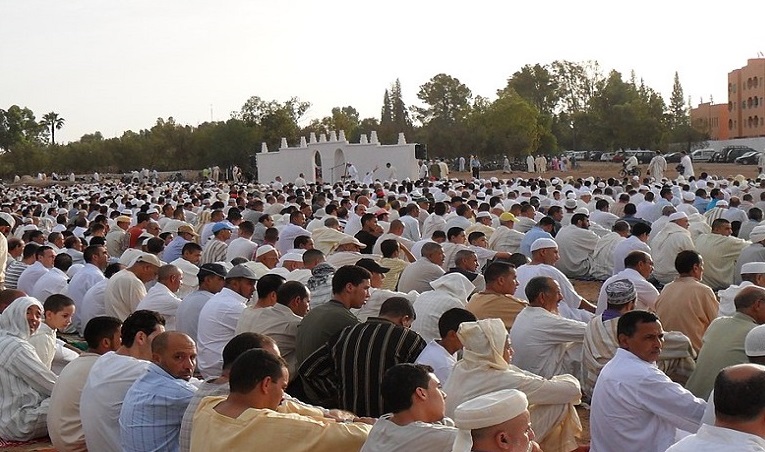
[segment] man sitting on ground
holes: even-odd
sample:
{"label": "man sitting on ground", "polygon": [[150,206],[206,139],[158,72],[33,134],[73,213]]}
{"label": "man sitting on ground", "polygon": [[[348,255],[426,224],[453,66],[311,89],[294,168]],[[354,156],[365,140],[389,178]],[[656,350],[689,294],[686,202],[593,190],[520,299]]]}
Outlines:
{"label": "man sitting on ground", "polygon": [[765,367],[755,364],[740,364],[723,369],[716,377],[714,391],[715,413],[716,420],[714,425],[703,424],[696,434],[688,436],[669,448],[666,452],[691,452],[737,450],[765,450],[765,431],[763,431],[763,419],[765,412]]}
{"label": "man sitting on ground", "polygon": [[554,279],[547,277],[535,277],[527,285],[525,289],[529,304],[518,315],[510,332],[511,343],[515,344],[514,364],[520,368],[546,378],[564,374],[580,375],[582,348],[586,323],[561,317],[557,311],[558,304],[562,298],[560,288]]}
{"label": "man sitting on ground", "polygon": [[91,368],[98,358],[105,353],[111,351],[115,351],[121,346],[120,333],[121,322],[113,317],[102,316],[93,318],[84,327],[83,335],[89,348],[64,368],[55,384],[51,395],[48,416],[48,430],[53,446],[59,451],[86,450],[85,438],[80,417],[80,402],[81,394]]}
{"label": "man sitting on ground", "polygon": [[505,389],[476,397],[459,405],[455,411],[455,423],[459,430],[458,436],[451,451],[458,452],[505,450],[535,452],[542,452],[539,444],[535,441],[536,436],[532,426],[528,400],[524,393],[515,389]]}
{"label": "man sitting on ground", "polygon": [[196,362],[196,347],[192,339],[182,333],[169,331],[158,335],[151,343],[152,361],[145,374],[135,381],[125,396],[120,415],[121,444],[123,452],[179,451],[179,436],[182,417],[196,389],[191,383]]}
{"label": "man sitting on ground", "polygon": [[465,322],[472,322],[476,321],[476,317],[468,310],[460,308],[452,308],[441,315],[438,325],[440,335],[440,339],[434,339],[430,341],[417,358],[416,363],[430,366],[437,377],[439,381],[447,382],[457,361],[456,353],[464,348],[457,335],[458,330],[460,325]]}
{"label": "man sitting on ground", "polygon": [[417,364],[399,364],[388,369],[382,380],[380,391],[389,413],[380,417],[372,428],[361,452],[392,452],[396,451],[439,452],[450,450],[456,436],[457,430],[450,419],[444,417],[444,396],[440,382],[429,366]]}
{"label": "man sitting on ground", "polygon": [[474,314],[478,319],[495,318],[501,319],[509,332],[517,316],[528,303],[513,296],[517,287],[516,270],[514,265],[497,261],[490,264],[486,269],[483,276],[486,282],[486,290],[473,295],[465,308]]}
{"label": "man sitting on ground", "polygon": [[660,371],[654,364],[660,356],[664,331],[656,315],[646,311],[632,311],[620,316],[616,332],[620,346],[612,360],[605,365],[600,374],[592,396],[591,425],[592,451],[662,451],[674,443],[676,429],[694,432],[699,426],[707,402],[695,397]]}
{"label": "man sitting on ground", "polygon": [[[251,448],[254,443],[264,450],[279,450],[285,452],[295,452],[309,450],[316,452],[329,452],[360,449],[372,427],[361,422],[343,423],[324,418],[324,413],[319,410],[306,408],[301,414],[281,414],[277,410],[284,397],[289,377],[286,364],[282,359],[264,350],[257,349],[245,352],[233,363],[229,376],[230,394],[226,397],[211,397],[203,400],[194,416],[191,443],[191,452],[202,452],[226,450],[239,450]],[[284,442],[286,437],[301,438],[295,442]]]}

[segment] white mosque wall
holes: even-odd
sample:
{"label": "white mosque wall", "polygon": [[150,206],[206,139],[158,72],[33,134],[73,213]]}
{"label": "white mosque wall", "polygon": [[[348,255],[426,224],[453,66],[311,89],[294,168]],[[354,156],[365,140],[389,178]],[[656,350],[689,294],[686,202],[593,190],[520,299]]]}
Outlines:
{"label": "white mosque wall", "polygon": [[415,157],[415,144],[407,144],[402,133],[399,137],[399,143],[394,145],[381,145],[373,131],[369,139],[363,135],[359,143],[350,143],[345,139],[344,132],[340,130],[339,137],[333,132],[328,138],[322,134],[318,139],[312,134],[307,141],[302,137],[299,146],[289,147],[283,138],[279,151],[268,152],[264,144],[260,153],[256,153],[258,182],[265,183],[273,181],[277,176],[281,176],[284,183],[293,182],[302,172],[308,182],[316,182],[317,154],[321,168],[321,176],[324,183],[339,182],[346,173],[346,163],[351,163],[357,168],[359,181],[363,180],[365,173],[377,167],[375,179],[386,180],[390,173],[386,166],[387,162],[396,168],[396,179],[401,180],[407,178],[416,179],[418,175],[417,161]]}

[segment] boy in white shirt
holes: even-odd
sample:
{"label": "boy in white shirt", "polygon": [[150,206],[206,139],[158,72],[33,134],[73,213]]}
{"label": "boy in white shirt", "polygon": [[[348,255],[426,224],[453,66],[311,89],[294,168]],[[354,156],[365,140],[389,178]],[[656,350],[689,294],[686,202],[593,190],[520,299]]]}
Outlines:
{"label": "boy in white shirt", "polygon": [[43,364],[50,369],[56,353],[56,334],[57,330],[64,330],[71,324],[75,310],[75,304],[72,299],[64,295],[59,294],[55,294],[48,297],[43,303],[44,309],[44,320],[40,325],[37,331],[29,338],[29,342],[35,349]]}

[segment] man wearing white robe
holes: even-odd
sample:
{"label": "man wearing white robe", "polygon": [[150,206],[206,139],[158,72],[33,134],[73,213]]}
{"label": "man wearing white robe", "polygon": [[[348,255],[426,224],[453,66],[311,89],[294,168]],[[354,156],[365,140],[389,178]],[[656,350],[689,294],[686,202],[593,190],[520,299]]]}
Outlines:
{"label": "man wearing white robe", "polygon": [[615,249],[618,244],[626,239],[630,232],[630,227],[628,223],[620,220],[612,226],[612,232],[600,238],[593,254],[591,276],[598,280],[604,280],[610,277],[613,273],[613,254]]}
{"label": "man wearing white robe", "polygon": [[165,265],[159,269],[157,283],[148,290],[147,294],[139,303],[135,310],[141,310],[143,309],[157,312],[163,315],[166,321],[165,327],[167,331],[176,331],[176,314],[182,300],[176,294],[181,284],[183,273],[179,268],[172,265]]}
{"label": "man wearing white robe", "polygon": [[652,255],[654,262],[654,276],[661,284],[667,284],[673,280],[678,276],[674,263],[678,253],[682,251],[695,249],[690,233],[688,230],[689,222],[687,215],[680,212],[672,214],[669,218],[669,222],[659,233],[651,243]]}
{"label": "man wearing white robe", "polygon": [[637,292],[636,309],[654,311],[659,292],[654,285],[647,281],[654,267],[653,260],[650,254],[639,250],[630,253],[625,260],[627,265],[625,269],[615,274],[604,282],[600,289],[595,315],[600,315],[606,310],[608,301],[606,287],[612,282],[625,279],[630,281],[634,286]]}
{"label": "man wearing white robe", "polygon": [[661,151],[656,151],[656,154],[651,160],[648,167],[648,174],[654,178],[659,183],[664,177],[664,172],[666,171],[667,163],[665,158],[661,155]]}
{"label": "man wearing white robe", "polygon": [[529,264],[523,265],[517,269],[517,275],[518,285],[515,295],[520,299],[527,301],[525,293],[525,287],[532,278],[539,276],[548,276],[555,280],[560,287],[563,295],[563,300],[558,306],[558,310],[563,317],[574,320],[589,321],[596,307],[578,294],[567,277],[553,265],[559,258],[557,243],[552,239],[542,238],[536,240],[531,246],[532,260]]}
{"label": "man wearing white robe", "polygon": [[581,395],[578,379],[571,375],[560,375],[547,379],[521,369],[510,363],[512,356],[512,351],[503,322],[498,319],[487,319],[474,322],[465,322],[460,325],[457,334],[464,347],[463,358],[458,362],[444,388],[448,396],[446,400],[446,416],[453,416],[457,406],[478,396],[504,389],[518,389],[528,396],[530,415],[536,438],[543,450],[568,451],[576,449],[576,437],[581,431],[581,425],[574,406],[579,403]]}
{"label": "man wearing white robe", "polygon": [[[605,364],[611,360],[619,347],[617,336],[618,318],[625,313],[632,311],[635,307],[638,294],[632,281],[625,279],[618,279],[603,285],[603,289],[607,294],[607,309],[602,313],[595,316],[587,325],[585,332],[582,359],[582,391],[587,397],[591,397],[597,378]],[[665,332],[664,345],[656,366],[675,381],[685,382],[695,368],[695,353],[688,338],[680,332]]]}
{"label": "man wearing white robe", "polygon": [[742,280],[741,275],[742,274],[741,270],[745,264],[755,262],[765,262],[765,225],[754,227],[747,238],[752,242],[748,247],[744,248],[736,260],[734,272],[734,284],[740,284]]}
{"label": "man wearing white robe", "polygon": [[501,251],[513,254],[519,252],[521,242],[526,234],[514,229],[514,223],[517,219],[511,212],[504,212],[499,217],[500,225],[496,229],[489,240],[488,245],[489,249],[496,251]]}
{"label": "man wearing white robe", "polygon": [[599,199],[595,205],[595,209],[590,213],[590,221],[602,227],[608,229],[612,229],[614,224],[620,218],[616,215],[615,215],[609,211],[609,202],[605,199]]}
{"label": "man wearing white robe", "polygon": [[582,344],[586,323],[561,317],[557,312],[557,307],[562,298],[560,287],[551,277],[536,277],[527,284],[525,291],[530,303],[517,316],[510,331],[510,338],[515,350],[513,363],[522,369],[547,378],[551,378],[556,375],[565,374],[580,375]]}
{"label": "man wearing white robe", "polygon": [[721,290],[726,288],[734,282],[735,261],[744,249],[749,246],[751,242],[732,236],[732,224],[727,220],[721,218],[713,221],[712,232],[708,234],[700,234],[695,241],[696,250],[704,258],[704,273],[702,281],[714,290]]}
{"label": "man wearing white robe", "polygon": [[440,338],[438,323],[442,314],[452,308],[465,308],[468,296],[475,290],[475,286],[471,283],[469,279],[460,273],[447,273],[431,283],[432,290],[420,294],[413,305],[417,317],[412,324],[411,329],[416,332],[427,342]]}
{"label": "man wearing white robe", "polygon": [[739,451],[765,451],[765,434],[762,430],[762,422],[761,417],[765,408],[761,397],[752,397],[748,394],[762,394],[765,390],[764,380],[765,370],[761,365],[747,363],[729,367],[721,371],[715,383],[714,398],[715,404],[714,408],[715,420],[713,424],[706,423],[700,427],[697,433],[684,438],[667,450],[667,452],[702,452]]}
{"label": "man wearing white robe", "polygon": [[438,230],[446,232],[446,221],[444,217],[446,213],[446,205],[442,202],[434,204],[434,212],[427,217],[423,223],[421,233],[422,238],[431,238],[434,232]]}
{"label": "man wearing white robe", "polygon": [[563,227],[556,236],[555,240],[558,244],[560,252],[560,260],[556,263],[556,267],[562,271],[568,278],[586,278],[591,276],[592,257],[598,243],[598,236],[593,232],[589,230],[589,220],[588,215],[581,213],[576,213],[571,220],[571,224]]}
{"label": "man wearing white robe", "polygon": [[689,177],[694,176],[694,171],[691,158],[687,151],[682,151],[681,153],[682,155],[680,163],[683,167],[682,176],[687,180]]}
{"label": "man wearing white robe", "polygon": [[516,219],[513,225],[513,229],[519,232],[524,233],[528,232],[532,228],[536,226],[537,222],[535,218],[536,214],[536,209],[531,205],[523,205],[521,209],[520,215]]}
{"label": "man wearing white robe", "polygon": [[595,452],[609,452],[614,451],[627,452],[664,451],[675,442],[676,428],[694,433],[700,425],[707,402],[696,397],[677,383],[671,381],[655,364],[661,353],[663,330],[658,318],[654,314],[644,311],[632,311],[620,316],[617,327],[617,336],[620,347],[613,358],[602,369],[593,393],[590,420],[591,442],[590,451]]}

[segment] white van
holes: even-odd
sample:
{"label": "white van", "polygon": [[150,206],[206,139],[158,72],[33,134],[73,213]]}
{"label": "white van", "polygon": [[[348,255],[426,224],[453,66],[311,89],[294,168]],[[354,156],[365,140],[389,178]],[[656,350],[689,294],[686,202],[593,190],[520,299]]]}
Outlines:
{"label": "white van", "polygon": [[713,156],[716,151],[713,149],[699,149],[691,152],[691,158],[693,162],[707,162]]}

